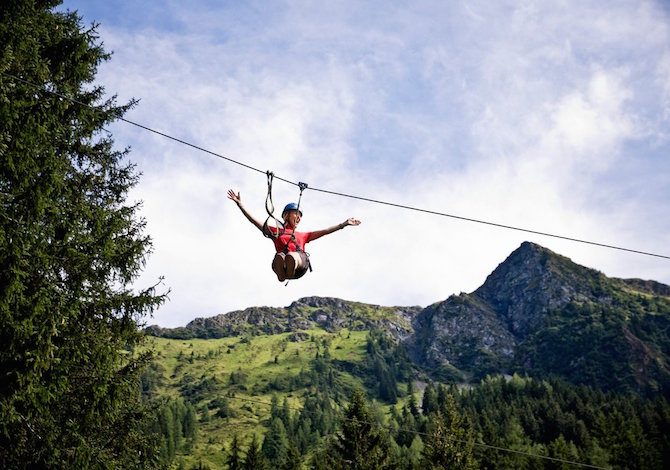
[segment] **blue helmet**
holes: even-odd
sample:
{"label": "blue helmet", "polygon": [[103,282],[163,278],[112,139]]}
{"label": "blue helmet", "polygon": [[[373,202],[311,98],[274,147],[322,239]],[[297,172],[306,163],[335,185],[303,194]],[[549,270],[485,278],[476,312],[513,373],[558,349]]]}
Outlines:
{"label": "blue helmet", "polygon": [[283,217],[285,213],[289,211],[296,210],[298,211],[301,217],[302,217],[302,212],[299,208],[298,204],[294,203],[288,203],[284,208],[282,212],[282,215]]}

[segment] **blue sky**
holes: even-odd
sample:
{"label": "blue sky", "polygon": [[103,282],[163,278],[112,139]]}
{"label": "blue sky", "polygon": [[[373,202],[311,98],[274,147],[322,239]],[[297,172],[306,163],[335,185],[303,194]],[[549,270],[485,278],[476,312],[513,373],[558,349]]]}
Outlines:
{"label": "blue sky", "polygon": [[[78,10],[86,24],[96,21],[112,60],[100,67],[97,81],[122,101],[137,97],[141,102],[126,117],[248,164],[311,186],[646,251],[670,255],[670,25],[668,8],[659,1],[463,2],[417,1],[252,2],[80,1],[65,1],[61,8]],[[648,278],[670,284],[670,261],[390,208],[309,191],[304,194],[302,230],[325,228],[355,215],[364,222],[308,245],[316,271],[284,287],[271,273],[272,244],[247,223],[225,195],[228,188],[240,189],[245,205],[260,218],[264,214],[265,176],[120,123],[112,127],[118,147],[129,146],[143,176],[130,199],[144,201],[143,212],[155,248],[137,285],[148,285],[161,275],[172,290],[169,301],[149,322],[178,327],[193,319],[257,305],[283,306],[303,296],[322,295],[385,305],[426,305],[477,288],[497,265],[524,240],[534,241],[611,276]],[[296,188],[277,182],[274,195],[278,206],[297,198]]]}

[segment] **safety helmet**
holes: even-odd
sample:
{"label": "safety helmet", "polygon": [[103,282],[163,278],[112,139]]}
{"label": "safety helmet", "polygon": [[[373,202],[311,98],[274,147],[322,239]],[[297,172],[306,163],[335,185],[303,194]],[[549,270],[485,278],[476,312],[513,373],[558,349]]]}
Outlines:
{"label": "safety helmet", "polygon": [[293,210],[297,210],[302,218],[302,212],[299,208],[298,204],[294,203],[288,203],[284,208],[282,212],[282,218],[286,212]]}

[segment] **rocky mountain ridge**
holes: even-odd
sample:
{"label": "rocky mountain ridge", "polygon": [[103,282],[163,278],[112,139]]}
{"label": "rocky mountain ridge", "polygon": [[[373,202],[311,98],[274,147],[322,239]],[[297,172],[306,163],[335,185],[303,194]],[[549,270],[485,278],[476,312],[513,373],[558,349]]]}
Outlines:
{"label": "rocky mountain ridge", "polygon": [[490,374],[518,372],[536,376],[559,375],[571,381],[609,389],[650,394],[670,394],[670,286],[653,281],[615,279],[580,265],[539,245],[525,242],[488,276],[483,285],[472,293],[455,295],[427,307],[384,307],[330,298],[310,297],[298,300],[286,308],[254,307],[206,319],[200,318],[179,329],[147,328],[148,333],[160,336],[209,338],[247,334],[269,334],[321,327],[331,332],[346,328],[357,330],[380,328],[404,344],[416,366],[437,378],[458,381],[473,381]]}
{"label": "rocky mountain ridge", "polygon": [[182,328],[163,328],[156,326],[151,326],[146,329],[147,333],[155,336],[170,337],[183,339],[192,338],[217,338],[250,334],[254,335],[293,332],[319,327],[329,331],[336,331],[344,328],[359,331],[377,328],[385,330],[398,340],[403,340],[413,333],[412,320],[421,311],[421,307],[386,307],[325,297],[305,297],[284,308],[266,307],[253,307],[208,318],[197,318]]}
{"label": "rocky mountain ridge", "polygon": [[483,285],[472,293],[458,295],[428,307],[417,315],[413,324],[415,332],[407,343],[413,360],[444,379],[461,380],[478,379],[489,373],[518,372],[533,375],[560,375],[574,382],[598,386],[602,388],[651,394],[670,392],[670,338],[668,334],[670,323],[670,300],[666,295],[668,286],[652,281],[612,279],[595,270],[581,266],[541,246],[525,242],[489,275]]}

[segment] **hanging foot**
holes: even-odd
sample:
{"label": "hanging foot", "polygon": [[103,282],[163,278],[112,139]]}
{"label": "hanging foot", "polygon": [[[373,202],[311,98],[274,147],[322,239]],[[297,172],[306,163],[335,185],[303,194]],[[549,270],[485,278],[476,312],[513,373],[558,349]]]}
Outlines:
{"label": "hanging foot", "polygon": [[285,262],[285,258],[283,253],[276,253],[272,263],[272,268],[276,275],[279,281],[282,282],[286,280],[287,274]]}

